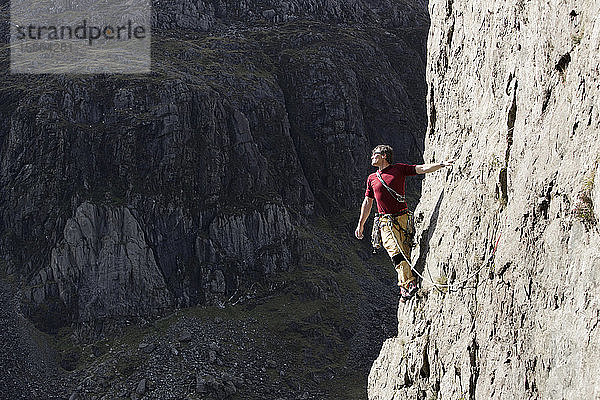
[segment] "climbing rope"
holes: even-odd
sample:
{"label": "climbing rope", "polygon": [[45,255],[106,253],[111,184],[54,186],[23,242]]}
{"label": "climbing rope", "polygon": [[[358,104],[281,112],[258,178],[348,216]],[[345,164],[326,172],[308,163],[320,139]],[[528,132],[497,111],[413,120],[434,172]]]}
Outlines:
{"label": "climbing rope", "polygon": [[[478,275],[481,270],[490,263],[496,252],[499,241],[502,235],[502,230],[497,239],[493,250],[484,263],[475,271],[459,282],[454,282],[450,284],[443,284],[435,282],[427,265],[425,268],[429,276],[428,280],[415,269],[409,259],[403,251],[393,230],[393,226],[396,221],[392,218],[387,217],[385,223],[391,231],[395,244],[402,255],[409,265],[412,271],[418,275],[422,280],[430,283],[437,289],[441,291],[440,288],[444,288],[450,291],[456,291],[464,288],[464,284],[477,275]],[[399,228],[406,233],[404,229]]]}

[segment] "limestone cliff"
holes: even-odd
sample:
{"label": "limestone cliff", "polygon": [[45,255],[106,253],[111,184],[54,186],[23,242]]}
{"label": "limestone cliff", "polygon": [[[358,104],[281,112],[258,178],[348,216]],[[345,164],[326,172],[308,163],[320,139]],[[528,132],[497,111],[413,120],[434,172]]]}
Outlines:
{"label": "limestone cliff", "polygon": [[599,149],[600,97],[600,3],[593,1],[559,1],[459,2],[430,0],[431,29],[429,34],[427,67],[429,123],[424,161],[457,158],[455,169],[427,176],[417,213],[419,237],[415,261],[427,280],[452,285],[437,291],[428,281],[422,297],[398,308],[399,336],[386,341],[369,377],[369,399],[592,399],[600,397],[600,337],[597,330],[600,314],[600,232],[597,225],[600,206]]}

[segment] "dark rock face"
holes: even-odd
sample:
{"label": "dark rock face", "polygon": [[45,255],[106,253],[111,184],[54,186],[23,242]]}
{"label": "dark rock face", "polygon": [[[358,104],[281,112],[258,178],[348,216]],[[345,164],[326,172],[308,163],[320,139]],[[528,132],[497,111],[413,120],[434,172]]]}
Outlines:
{"label": "dark rock face", "polygon": [[157,27],[164,29],[176,29],[180,28],[201,31],[208,31],[231,24],[232,22],[263,25],[294,21],[305,19],[330,23],[355,23],[378,24],[387,27],[401,27],[420,28],[428,26],[427,1],[420,0],[410,1],[349,0],[335,1],[320,0],[300,1],[294,0],[288,1],[272,0],[259,2],[254,0],[244,1],[179,1],[174,2],[153,1],[153,16]]}
{"label": "dark rock face", "polygon": [[[398,161],[419,162],[425,125],[424,45],[428,27],[424,3],[350,1],[346,2],[195,2],[154,2],[156,31],[153,47],[153,75],[100,77],[6,76],[0,118],[0,250],[3,272],[20,279],[31,315],[42,328],[52,331],[71,321],[153,315],[168,307],[221,303],[240,295],[254,283],[267,281],[274,275],[297,268],[303,248],[311,247],[310,239],[299,237],[297,229],[316,215],[331,215],[343,210],[357,210],[369,168],[368,155],[372,146],[384,142],[394,145]],[[418,193],[418,183],[408,189]]]}
{"label": "dark rock face", "polygon": [[58,296],[78,318],[87,321],[95,317],[144,314],[151,314],[172,304],[171,294],[167,289],[162,273],[158,267],[152,250],[146,241],[140,225],[127,207],[115,207],[97,206],[85,201],[77,209],[74,217],[67,219],[64,230],[64,240],[56,247],[52,249],[50,267],[42,270],[34,277],[31,293],[34,302],[40,305],[47,297]]}

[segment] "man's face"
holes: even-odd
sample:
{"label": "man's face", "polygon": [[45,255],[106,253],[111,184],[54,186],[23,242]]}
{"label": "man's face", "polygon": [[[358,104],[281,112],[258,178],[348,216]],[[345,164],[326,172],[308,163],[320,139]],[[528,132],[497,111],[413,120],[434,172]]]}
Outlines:
{"label": "man's face", "polygon": [[381,152],[377,151],[376,151],[372,153],[371,160],[372,166],[379,167],[383,165],[384,160],[384,156]]}

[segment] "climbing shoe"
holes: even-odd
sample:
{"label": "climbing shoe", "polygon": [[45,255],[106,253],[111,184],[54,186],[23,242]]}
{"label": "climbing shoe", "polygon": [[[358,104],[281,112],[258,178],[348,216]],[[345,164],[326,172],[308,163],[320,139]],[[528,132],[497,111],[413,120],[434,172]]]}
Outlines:
{"label": "climbing shoe", "polygon": [[400,297],[407,297],[408,295],[408,290],[403,286],[398,286],[399,290]]}
{"label": "climbing shoe", "polygon": [[409,297],[411,297],[415,295],[418,290],[418,285],[416,281],[412,281],[407,284],[407,292]]}
{"label": "climbing shoe", "polygon": [[404,286],[400,286],[400,301],[404,303],[406,303],[412,296],[408,294],[408,288],[407,290]]}
{"label": "climbing shoe", "polygon": [[400,287],[400,301],[404,303],[405,302],[409,300],[415,295],[418,290],[418,286],[415,281],[411,281],[405,286],[407,287],[401,286]]}

